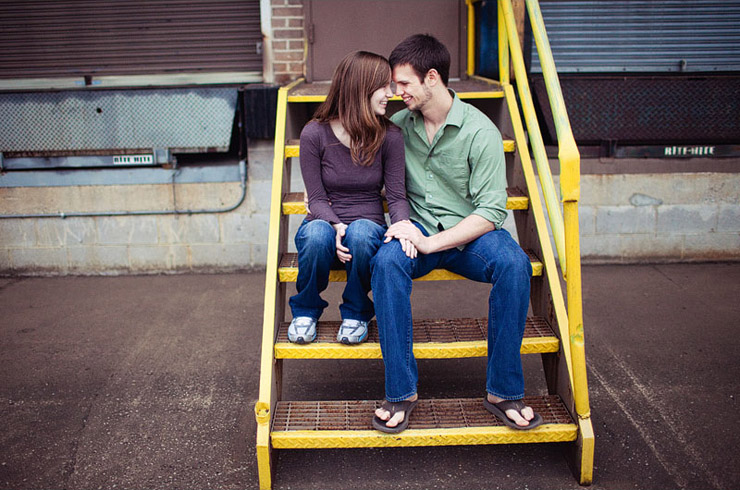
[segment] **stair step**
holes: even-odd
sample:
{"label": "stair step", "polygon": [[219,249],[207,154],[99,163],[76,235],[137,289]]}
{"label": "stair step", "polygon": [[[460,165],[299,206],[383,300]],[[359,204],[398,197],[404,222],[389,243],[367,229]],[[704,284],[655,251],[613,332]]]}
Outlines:
{"label": "stair step", "polygon": [[[302,192],[293,192],[284,194],[282,202],[282,213],[285,215],[295,215],[306,214],[306,210]],[[512,187],[507,189],[508,198],[506,208],[510,210],[527,210],[529,205],[529,200],[522,190],[518,188]],[[384,201],[384,207],[387,213],[387,202]]]}
{"label": "stair step", "polygon": [[[300,156],[300,147],[298,139],[291,139],[286,143],[285,150],[285,157],[287,158]],[[516,148],[516,144],[514,140],[505,139],[503,142],[503,148],[506,153],[511,153],[515,152]]]}
{"label": "stair step", "polygon": [[[502,86],[497,83],[490,83],[472,78],[464,80],[449,80],[448,87],[456,92],[459,98],[463,100],[476,99],[501,99],[505,96]],[[289,92],[288,99],[288,103],[315,103],[324,101],[329,90],[330,82],[326,82],[300,83]],[[388,100],[401,102],[400,97],[395,96]]]}
{"label": "stair step", "polygon": [[[279,282],[296,282],[298,273],[298,260],[297,253],[284,253],[281,257],[278,268]],[[415,280],[420,281],[455,280],[466,280],[464,277],[449,271],[442,269],[435,269],[428,274]],[[530,259],[533,271],[532,276],[541,276],[543,271],[543,265],[539,258],[530,250],[524,250]],[[346,281],[346,270],[338,268],[342,265],[340,264],[330,271],[329,281],[334,282],[342,282]]]}
{"label": "stair step", "polygon": [[371,423],[372,414],[380,405],[381,401],[285,401],[277,403],[271,435],[272,447],[283,449],[381,447],[469,445],[574,441],[577,436],[577,427],[558,395],[526,396],[524,401],[543,417],[544,423],[539,427],[526,431],[512,429],[506,426],[484,408],[482,398],[430,399],[421,399],[410,417],[408,429],[399,434],[385,434],[373,429]]}
{"label": "stair step", "polygon": [[[417,359],[429,359],[485,357],[487,353],[487,318],[460,318],[458,319],[427,319],[414,321],[414,353]],[[369,325],[368,339],[362,344],[349,346],[336,342],[336,335],[341,322],[337,321],[322,321],[318,323],[316,340],[310,344],[302,345],[289,342],[287,335],[289,321],[280,324],[275,345],[275,357],[283,359],[378,359],[382,358],[376,321],[372,320]],[[541,317],[531,317],[526,320],[524,336],[521,350],[521,354],[552,353],[559,351],[559,340],[546,320]]]}

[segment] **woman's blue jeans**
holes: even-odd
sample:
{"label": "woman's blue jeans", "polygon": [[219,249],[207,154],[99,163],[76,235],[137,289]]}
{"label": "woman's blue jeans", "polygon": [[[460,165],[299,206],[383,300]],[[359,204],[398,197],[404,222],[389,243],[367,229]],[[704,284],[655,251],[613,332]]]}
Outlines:
{"label": "woman's blue jeans", "polygon": [[520,351],[529,303],[530,285],[532,270],[529,258],[506,230],[495,230],[483,235],[460,250],[456,248],[432,254],[420,254],[414,259],[409,259],[402,250],[398,239],[381,246],[372,261],[372,287],[381,347],[385,366],[385,379],[386,399],[392,402],[402,401],[416,393],[418,377],[417,365],[413,352],[413,335],[410,297],[413,279],[423,276],[437,268],[442,268],[479,282],[491,283],[492,287],[489,299],[487,371],[486,392],[505,399],[521,399],[524,395],[524,382]]}
{"label": "woman's blue jeans", "polygon": [[[329,273],[334,263],[340,263],[336,255],[336,233],[333,227],[326,221],[316,219],[309,221],[305,219],[296,233],[295,242],[298,253],[298,265],[299,269],[296,286],[297,294],[291,297],[289,301],[293,317],[306,316],[318,319],[328,304],[320,295],[328,285]],[[342,243],[349,249],[352,259],[343,266],[348,274],[340,308],[342,319],[369,321],[374,317],[373,303],[368,296],[370,289],[370,262],[382,243],[386,228],[370,220],[360,219],[351,223],[346,230]]]}

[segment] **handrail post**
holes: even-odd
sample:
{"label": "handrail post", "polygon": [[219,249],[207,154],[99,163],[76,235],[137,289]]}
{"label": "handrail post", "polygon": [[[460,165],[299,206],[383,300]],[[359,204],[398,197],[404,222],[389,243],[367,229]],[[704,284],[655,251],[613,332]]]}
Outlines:
{"label": "handrail post", "polygon": [[511,57],[518,91],[532,148],[549,217],[554,240],[560,263],[564,276],[566,272],[566,261],[564,239],[563,220],[560,208],[560,200],[555,189],[551,171],[536,113],[528,81],[511,0],[499,0],[503,12]]}
{"label": "handrail post", "polygon": [[508,40],[506,32],[506,25],[501,2],[497,2],[498,35],[499,67],[499,78],[502,85],[510,84],[510,64]]}
{"label": "handrail post", "polygon": [[477,0],[466,0],[467,10],[467,65],[466,72],[468,76],[474,75],[475,71],[475,13],[473,3]]}
{"label": "handrail post", "polygon": [[560,161],[560,184],[564,216],[566,258],[568,266],[568,273],[566,279],[569,329],[574,378],[574,396],[577,414],[580,419],[590,418],[590,408],[587,383],[582,305],[582,295],[578,206],[580,195],[580,156],[572,132],[544,23],[538,0],[525,0],[532,25],[532,30],[539,55],[550,104],[552,108],[559,146],[558,156]]}

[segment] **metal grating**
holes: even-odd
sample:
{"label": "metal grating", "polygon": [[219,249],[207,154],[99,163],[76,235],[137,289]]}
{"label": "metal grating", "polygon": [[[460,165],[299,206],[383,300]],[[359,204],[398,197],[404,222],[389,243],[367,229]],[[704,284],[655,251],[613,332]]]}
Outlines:
{"label": "metal grating", "polygon": [[[487,341],[487,318],[458,318],[456,319],[426,319],[414,321],[414,343],[444,343],[478,341]],[[528,317],[525,326],[524,338],[530,338],[555,337],[551,327],[543,317]],[[319,321],[317,328],[317,337],[314,343],[336,343],[336,335],[341,321]],[[378,343],[379,339],[376,320],[372,320],[369,324],[367,343]],[[287,333],[289,322],[282,322],[278,329],[277,342],[288,342]]]}
{"label": "metal grating", "polygon": [[[604,76],[566,75],[559,78],[576,141],[580,143],[592,143],[607,140],[618,140],[623,143],[666,142],[699,142],[736,143],[740,134],[740,76],[696,76],[690,77],[683,75],[610,77]],[[556,136],[550,104],[542,75],[537,75],[533,77],[533,87],[551,140],[555,140]]]}
{"label": "metal grating", "polygon": [[[503,89],[501,85],[497,83],[489,83],[471,78],[466,80],[450,80],[448,87],[457,93],[461,99],[465,99],[465,93],[490,92],[501,97],[503,96]],[[309,97],[326,96],[331,82],[314,82],[312,83],[304,83],[300,84],[290,91],[289,97]]]}
{"label": "metal grating", "polygon": [[122,90],[16,93],[0,93],[0,151],[8,157],[44,156],[66,154],[89,154],[93,151],[165,148],[181,151],[226,151],[229,147],[236,108],[237,92],[235,88],[194,87],[186,88],[147,90]]}
{"label": "metal grating", "polygon": [[[273,432],[284,431],[373,430],[371,423],[372,413],[380,406],[381,401],[286,401],[277,403],[273,423]],[[431,429],[506,426],[486,410],[482,403],[482,398],[456,398],[454,399],[424,399],[420,400],[409,421],[409,429]],[[574,422],[558,395],[527,396],[523,400],[544,418],[544,424],[573,424]]]}

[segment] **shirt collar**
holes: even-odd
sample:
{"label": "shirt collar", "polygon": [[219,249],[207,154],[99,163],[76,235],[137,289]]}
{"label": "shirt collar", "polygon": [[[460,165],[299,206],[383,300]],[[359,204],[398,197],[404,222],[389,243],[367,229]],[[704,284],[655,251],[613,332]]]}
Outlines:
{"label": "shirt collar", "polygon": [[[461,101],[455,91],[448,88],[448,91],[453,98],[453,102],[449,112],[448,113],[444,126],[451,125],[461,127],[464,119],[464,109]],[[417,111],[410,111],[412,121],[415,125],[418,119],[422,118],[421,112]]]}

